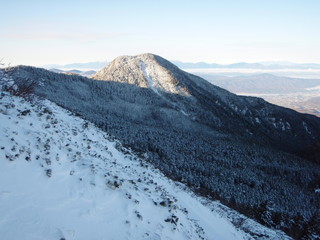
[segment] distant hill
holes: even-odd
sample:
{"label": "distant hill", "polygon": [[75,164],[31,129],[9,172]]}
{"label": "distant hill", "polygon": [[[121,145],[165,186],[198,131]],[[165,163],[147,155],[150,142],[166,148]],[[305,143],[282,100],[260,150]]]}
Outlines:
{"label": "distant hill", "polygon": [[74,69],[72,70],[64,70],[53,68],[48,70],[50,70],[50,71],[58,73],[71,74],[72,76],[72,74],[84,76],[88,77],[96,73],[97,72],[93,70],[87,71],[82,71]]}

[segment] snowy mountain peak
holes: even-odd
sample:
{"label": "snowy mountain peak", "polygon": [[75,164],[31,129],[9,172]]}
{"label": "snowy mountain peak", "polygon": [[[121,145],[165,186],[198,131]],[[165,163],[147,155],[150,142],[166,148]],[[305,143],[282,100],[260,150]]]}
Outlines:
{"label": "snowy mountain peak", "polygon": [[117,58],[105,67],[92,76],[92,78],[100,80],[106,80],[138,85],[137,86],[151,89],[155,92],[160,95],[162,91],[165,92],[187,96],[191,96],[190,95],[183,82],[175,77],[174,73],[179,69],[176,66],[159,56],[148,53],[137,55],[138,56],[122,56]]}

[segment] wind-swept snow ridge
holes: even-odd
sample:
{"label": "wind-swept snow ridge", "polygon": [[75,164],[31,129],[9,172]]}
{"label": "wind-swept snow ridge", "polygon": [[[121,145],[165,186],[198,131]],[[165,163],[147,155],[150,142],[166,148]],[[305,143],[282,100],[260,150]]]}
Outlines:
{"label": "wind-swept snow ridge", "polygon": [[[91,124],[73,115],[69,112],[48,101],[32,104],[3,92],[0,97],[0,210],[0,235],[2,240],[17,239],[76,240],[116,239],[255,239],[244,231],[235,228],[227,218],[223,218],[212,206],[213,202],[205,204],[182,185],[169,180],[145,161],[136,156],[111,137]],[[270,230],[246,219],[242,225],[259,235],[259,239],[288,239],[283,233]]]}

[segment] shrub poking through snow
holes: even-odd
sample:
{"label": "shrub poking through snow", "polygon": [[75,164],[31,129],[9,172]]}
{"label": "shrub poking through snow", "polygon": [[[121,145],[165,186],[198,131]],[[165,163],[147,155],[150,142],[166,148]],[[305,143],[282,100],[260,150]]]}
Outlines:
{"label": "shrub poking through snow", "polygon": [[163,221],[167,222],[172,223],[172,224],[177,225],[179,218],[176,216],[172,214],[172,215]]}
{"label": "shrub poking through snow", "polygon": [[46,171],[46,175],[50,178],[52,175],[52,169],[47,169]]}

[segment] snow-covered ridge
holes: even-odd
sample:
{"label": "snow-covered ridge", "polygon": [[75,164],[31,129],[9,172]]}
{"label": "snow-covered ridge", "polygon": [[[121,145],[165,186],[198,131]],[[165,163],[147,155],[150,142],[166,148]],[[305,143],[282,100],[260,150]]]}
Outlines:
{"label": "snow-covered ridge", "polygon": [[[196,197],[182,185],[169,180],[145,161],[136,156],[111,137],[88,122],[74,116],[69,112],[48,101],[31,104],[23,99],[2,92],[0,104],[0,209],[0,239],[46,239],[51,240],[67,239],[219,239],[254,239],[256,235],[261,239],[288,239],[283,233],[267,229],[237,214],[237,218],[231,217],[222,205]],[[245,219],[238,229],[230,222],[238,218]],[[252,236],[247,232],[255,232]]]}

